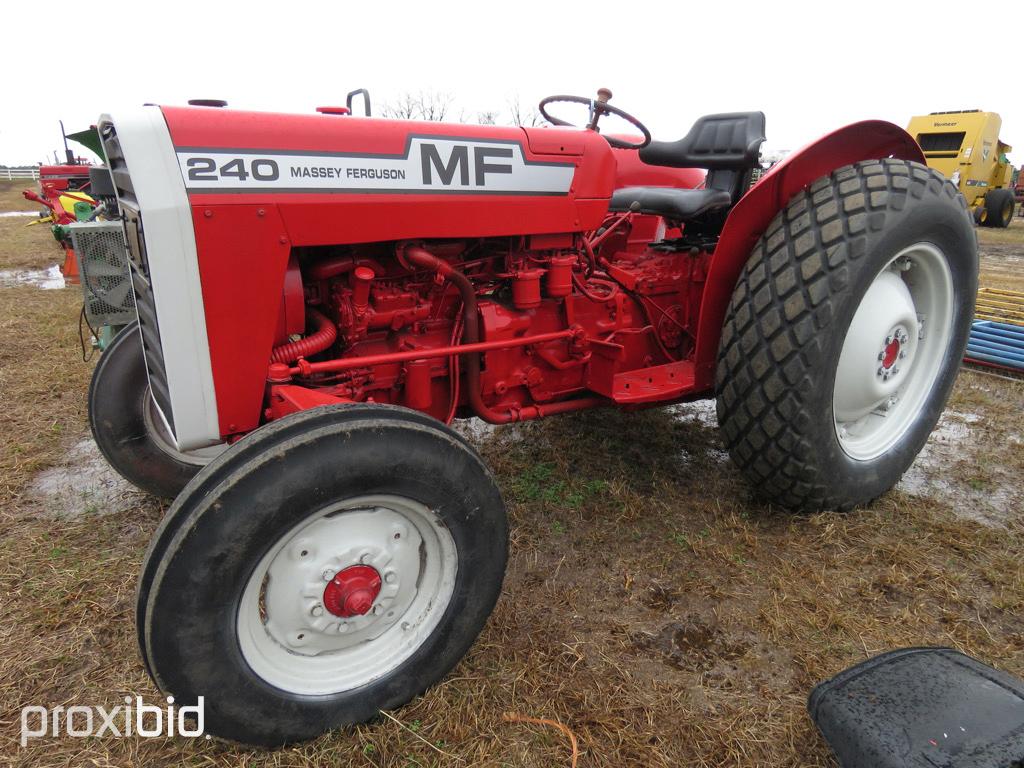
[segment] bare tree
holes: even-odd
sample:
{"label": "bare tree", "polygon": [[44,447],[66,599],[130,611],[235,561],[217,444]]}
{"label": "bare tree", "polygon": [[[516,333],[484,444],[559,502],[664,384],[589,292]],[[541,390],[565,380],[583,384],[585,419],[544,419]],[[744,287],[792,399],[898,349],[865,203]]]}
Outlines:
{"label": "bare tree", "polygon": [[382,109],[382,115],[387,118],[408,120],[416,118],[418,109],[418,102],[415,96],[410,93],[404,93],[394,101],[386,103]]}
{"label": "bare tree", "polygon": [[382,113],[384,117],[397,119],[435,121],[443,121],[451,108],[453,100],[452,94],[432,91],[421,91],[415,94],[407,92],[399,96],[397,100],[387,103],[383,108]]}
{"label": "bare tree", "polygon": [[520,104],[520,100],[518,94],[508,101],[508,107],[513,125],[521,127],[536,127],[544,124],[545,122],[539,112],[536,108],[525,108]]}
{"label": "bare tree", "polygon": [[481,111],[477,113],[477,123],[483,125],[496,125],[499,116],[497,111],[489,110],[491,111]]}

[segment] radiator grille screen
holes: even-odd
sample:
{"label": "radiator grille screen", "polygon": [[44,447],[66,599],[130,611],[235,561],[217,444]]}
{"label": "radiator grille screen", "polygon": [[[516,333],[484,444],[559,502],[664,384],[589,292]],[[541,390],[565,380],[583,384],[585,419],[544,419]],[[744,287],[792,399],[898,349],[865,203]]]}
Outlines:
{"label": "radiator grille screen", "polygon": [[136,313],[122,223],[116,222],[94,222],[73,224],[69,226],[72,242],[78,261],[84,295],[85,312],[91,326],[95,328],[103,325],[122,326],[134,321]]}

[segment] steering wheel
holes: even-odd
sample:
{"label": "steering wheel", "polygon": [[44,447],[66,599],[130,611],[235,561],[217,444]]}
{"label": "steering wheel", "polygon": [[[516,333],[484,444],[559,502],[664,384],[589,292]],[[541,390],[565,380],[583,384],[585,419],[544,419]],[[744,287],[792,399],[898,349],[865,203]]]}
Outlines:
{"label": "steering wheel", "polygon": [[539,112],[548,122],[554,125],[568,127],[579,127],[569,122],[550,115],[545,108],[550,104],[561,102],[583,104],[589,108],[589,123],[585,128],[599,133],[598,122],[601,116],[605,114],[614,114],[629,122],[643,134],[643,140],[637,143],[633,143],[613,137],[605,136],[606,141],[613,147],[623,149],[633,149],[638,150],[647,146],[652,140],[651,133],[637,118],[618,108],[610,105],[607,101],[613,96],[610,90],[603,88],[598,91],[597,99],[568,95],[555,95],[544,98],[539,104]]}

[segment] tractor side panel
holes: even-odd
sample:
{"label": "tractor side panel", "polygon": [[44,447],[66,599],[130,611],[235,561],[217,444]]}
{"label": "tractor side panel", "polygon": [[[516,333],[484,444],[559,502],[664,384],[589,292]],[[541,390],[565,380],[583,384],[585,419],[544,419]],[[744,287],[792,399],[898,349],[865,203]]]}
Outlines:
{"label": "tractor side panel", "polygon": [[687,189],[697,188],[703,183],[706,173],[703,169],[691,168],[674,168],[650,165],[642,161],[637,150],[614,149],[613,153],[616,163],[615,189],[632,186],[660,186]]}
{"label": "tractor side panel", "polygon": [[259,423],[267,370],[281,311],[283,287],[291,248],[284,224],[276,207],[255,205],[199,205],[192,208],[209,347],[221,436],[227,436],[255,428]]}
{"label": "tractor side panel", "polygon": [[242,194],[247,202],[277,204],[295,246],[347,244],[414,238],[475,237],[586,231],[600,225],[612,188],[616,165],[609,146],[601,137],[589,132],[571,132],[566,138],[541,143],[542,153],[531,148],[531,135],[521,128],[428,123],[321,115],[290,115],[201,108],[163,108],[192,204],[238,203]]}
{"label": "tractor side panel", "polygon": [[921,149],[909,134],[899,127],[885,121],[865,121],[852,124],[827,135],[790,155],[772,169],[737,203],[728,216],[712,260],[701,304],[695,352],[697,390],[708,391],[712,389],[720,336],[727,307],[738,277],[753,248],[776,214],[796,194],[818,179],[843,166],[860,161],[892,157],[921,163],[925,162]]}

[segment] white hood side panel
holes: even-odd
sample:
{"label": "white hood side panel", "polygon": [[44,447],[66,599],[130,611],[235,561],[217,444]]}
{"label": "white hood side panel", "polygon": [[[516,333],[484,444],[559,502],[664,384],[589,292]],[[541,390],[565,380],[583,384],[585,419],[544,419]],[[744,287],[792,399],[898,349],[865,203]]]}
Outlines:
{"label": "white hood side panel", "polygon": [[175,439],[179,450],[188,451],[221,442],[196,245],[189,202],[167,126],[159,106],[148,106],[102,117],[98,125],[113,124],[133,186],[143,224],[145,244],[170,399]]}

